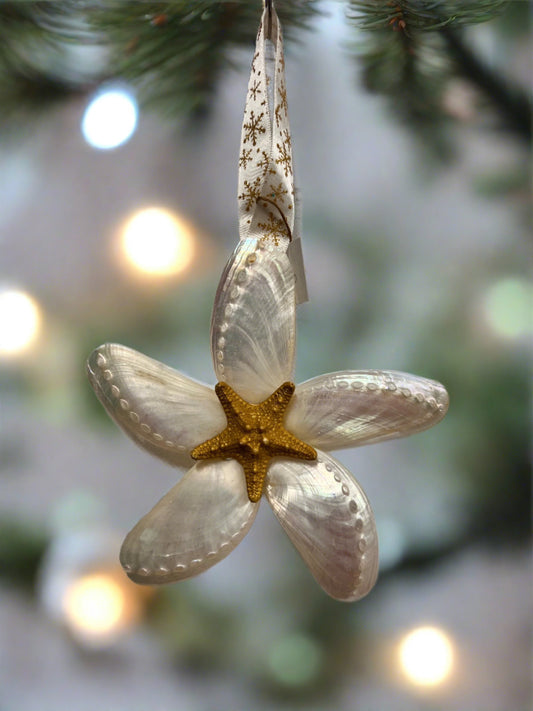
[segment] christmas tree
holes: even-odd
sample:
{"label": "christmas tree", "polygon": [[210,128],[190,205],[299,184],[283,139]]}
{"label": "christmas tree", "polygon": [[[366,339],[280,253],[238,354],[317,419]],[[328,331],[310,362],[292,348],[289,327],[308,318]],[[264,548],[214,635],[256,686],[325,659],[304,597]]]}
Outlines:
{"label": "christmas tree", "polygon": [[[299,313],[299,381],[347,365],[412,371],[443,382],[450,392],[450,411],[441,426],[409,443],[358,450],[344,459],[372,496],[382,548],[381,573],[375,592],[352,608],[330,600],[317,588],[271,518],[261,512],[248,541],[207,577],[156,590],[136,588],[116,569],[120,538],[147,506],[174,483],[175,475],[121,440],[89,392],[82,366],[87,354],[102,341],[117,340],[209,380],[206,335],[217,276],[235,242],[238,132],[261,3],[180,0],[165,2],[5,2],[0,5],[0,130],[2,134],[2,293],[11,320],[0,320],[1,459],[4,493],[0,495],[0,562],[6,669],[0,676],[7,709],[110,706],[117,708],[365,709],[369,708],[526,709],[529,690],[526,602],[530,508],[528,393],[531,288],[528,279],[530,100],[527,84],[528,3],[482,0],[277,1],[287,52],[287,89],[295,147],[296,176],[303,200],[303,238],[311,301]],[[191,239],[191,257],[168,276],[154,269],[148,280],[110,254],[117,224],[149,205],[165,206]],[[95,96],[112,87],[126,88],[140,106],[138,134],[116,151],[91,151],[78,137],[78,121]],[[10,285],[34,296],[41,331],[27,351],[9,344],[14,322],[24,322]],[[407,632],[429,625],[442,635],[424,638],[422,657],[445,660],[424,675]],[[68,687],[69,674],[84,694]]]}

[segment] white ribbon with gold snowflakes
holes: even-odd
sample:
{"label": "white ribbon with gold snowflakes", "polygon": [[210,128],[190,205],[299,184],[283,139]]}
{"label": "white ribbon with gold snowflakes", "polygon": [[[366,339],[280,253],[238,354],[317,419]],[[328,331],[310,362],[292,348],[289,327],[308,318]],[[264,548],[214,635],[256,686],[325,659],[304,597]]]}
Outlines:
{"label": "white ribbon with gold snowflakes", "polygon": [[287,93],[285,82],[285,65],[281,30],[275,9],[271,6],[265,8],[257,36],[256,49],[252,63],[242,129],[239,162],[239,228],[241,240],[251,236],[262,237],[286,252],[294,226],[295,217],[292,145],[288,116]]}

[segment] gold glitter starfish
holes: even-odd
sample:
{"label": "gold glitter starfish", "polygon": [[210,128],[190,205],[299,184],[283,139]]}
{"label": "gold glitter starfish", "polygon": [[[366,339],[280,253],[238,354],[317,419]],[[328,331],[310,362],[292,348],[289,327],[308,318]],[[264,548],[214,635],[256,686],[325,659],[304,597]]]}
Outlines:
{"label": "gold glitter starfish", "polygon": [[286,430],[283,424],[285,413],[296,386],[290,382],[285,382],[271,395],[259,404],[250,403],[241,398],[227,383],[219,382],[214,388],[226,415],[228,425],[222,432],[193,449],[190,455],[195,459],[234,458],[243,466],[250,501],[255,502],[260,500],[270,459],[279,456],[308,460],[315,460],[317,456],[316,450],[299,439]]}

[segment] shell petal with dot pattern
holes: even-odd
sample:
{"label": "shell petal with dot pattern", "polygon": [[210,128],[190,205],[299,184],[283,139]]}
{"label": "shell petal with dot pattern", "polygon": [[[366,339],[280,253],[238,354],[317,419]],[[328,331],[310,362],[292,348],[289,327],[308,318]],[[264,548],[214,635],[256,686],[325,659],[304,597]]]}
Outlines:
{"label": "shell petal with dot pattern", "polygon": [[211,331],[211,342],[214,367],[218,380],[226,382],[248,402],[258,403],[269,397],[283,382],[292,380],[295,355],[295,279],[293,270],[286,254],[256,239],[245,239],[240,242],[229,261],[222,276],[215,300]]}
{"label": "shell petal with dot pattern", "polygon": [[355,601],[365,596],[372,588],[377,578],[378,570],[378,543],[373,513],[365,494],[348,470],[326,453],[319,451],[317,462],[295,462],[287,460],[273,460],[267,476],[266,496],[276,516],[318,583],[333,598],[343,601]]}
{"label": "shell petal with dot pattern", "polygon": [[287,413],[286,426],[299,438],[318,448],[330,450],[369,444],[417,433],[435,425],[445,416],[448,406],[448,394],[442,385],[435,381],[401,372],[372,370],[368,371],[342,371],[319,376],[298,385]]}
{"label": "shell petal with dot pattern", "polygon": [[249,500],[241,466],[233,459],[198,463],[140,520],[127,536],[121,548],[120,561],[128,576],[136,583],[159,584],[186,579],[201,573],[224,558],[237,546],[247,533],[255,518],[259,505]]}
{"label": "shell petal with dot pattern", "polygon": [[130,348],[116,344],[104,344],[93,351],[87,362],[88,376],[97,396],[115,422],[141,447],[173,466],[189,467],[194,463],[189,452],[202,440],[213,436],[225,426],[225,417],[215,392],[210,388],[184,375],[173,369]]}

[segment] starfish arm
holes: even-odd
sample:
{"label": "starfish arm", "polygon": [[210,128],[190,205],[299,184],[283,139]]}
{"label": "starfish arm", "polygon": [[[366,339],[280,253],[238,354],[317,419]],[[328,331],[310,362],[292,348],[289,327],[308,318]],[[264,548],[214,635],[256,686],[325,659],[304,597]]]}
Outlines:
{"label": "starfish arm", "polygon": [[223,432],[208,440],[196,446],[191,452],[191,457],[195,460],[235,458],[239,459],[238,455],[241,450],[239,443],[235,438],[235,430],[231,427],[227,427]]}
{"label": "starfish arm", "polygon": [[270,443],[266,446],[271,456],[278,456],[296,458],[306,460],[315,460],[317,455],[316,450],[311,446],[302,441],[284,429],[282,435],[275,443]]}
{"label": "starfish arm", "polygon": [[287,412],[285,426],[299,438],[316,447],[331,450],[368,444],[410,435],[424,430],[438,423],[444,416],[448,407],[448,394],[442,385],[435,381],[399,372],[389,371],[343,371],[317,377],[298,385]]}
{"label": "starfish arm", "polygon": [[213,313],[211,331],[212,356],[217,379],[227,383],[247,402],[258,403],[269,397],[283,382],[292,380],[295,351],[295,305],[294,274],[287,255],[255,239],[246,239],[241,241],[227,264],[217,291]]}
{"label": "starfish arm", "polygon": [[252,524],[260,504],[249,501],[241,466],[234,460],[197,463],[155,506],[128,534],[121,548],[120,561],[129,577],[136,583],[161,584],[190,578],[204,571],[227,556],[245,536]]}
{"label": "starfish arm", "polygon": [[221,450],[224,445],[224,438],[221,432],[220,434],[196,446],[191,452],[191,457],[196,460],[201,460],[213,458],[216,451],[219,457],[223,457]]}
{"label": "starfish arm", "polygon": [[378,571],[378,543],[373,514],[365,494],[348,470],[326,453],[319,451],[317,462],[297,462],[289,460],[277,460],[272,463],[267,474],[266,495],[276,516],[318,583],[333,598],[343,601],[355,601],[366,595],[374,585]]}
{"label": "starfish arm", "polygon": [[245,402],[226,382],[218,382],[215,386],[215,391],[227,418],[228,422],[232,420],[233,416],[236,416],[238,421],[244,426],[244,422],[246,419],[246,414],[249,409],[249,403]]}
{"label": "starfish arm", "polygon": [[213,390],[181,374],[177,371],[131,349],[117,344],[104,344],[95,350],[88,359],[87,368],[90,382],[96,394],[113,420],[123,429],[126,434],[145,450],[174,466],[189,467],[194,463],[189,454],[195,445],[217,434],[226,424],[225,415]]}
{"label": "starfish arm", "polygon": [[295,391],[295,385],[291,382],[284,382],[262,403],[265,409],[269,410],[272,412],[278,413],[278,419],[279,421],[283,420],[287,407]]}

